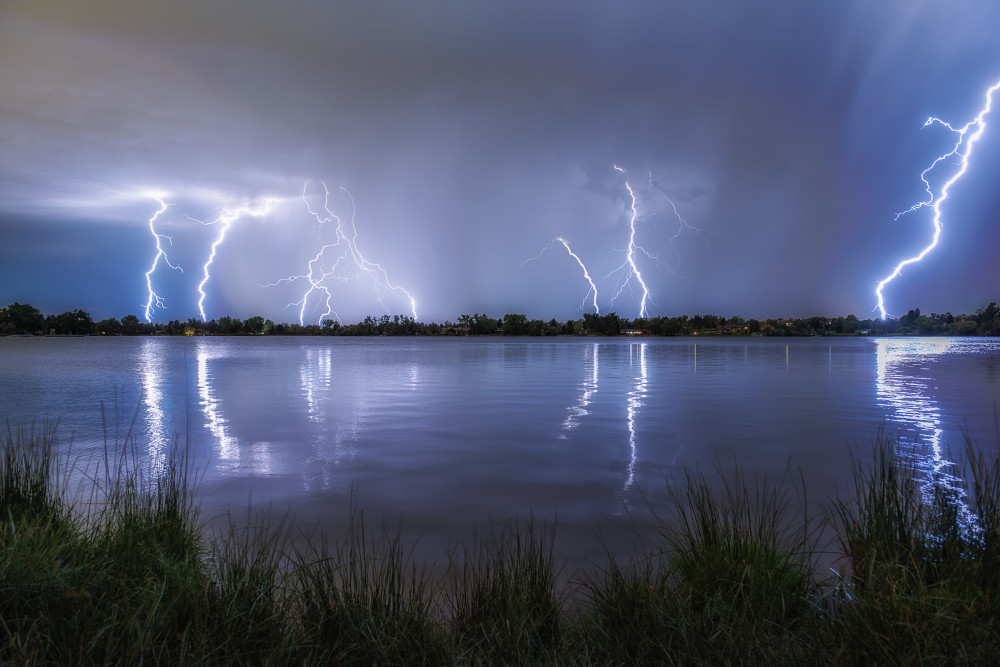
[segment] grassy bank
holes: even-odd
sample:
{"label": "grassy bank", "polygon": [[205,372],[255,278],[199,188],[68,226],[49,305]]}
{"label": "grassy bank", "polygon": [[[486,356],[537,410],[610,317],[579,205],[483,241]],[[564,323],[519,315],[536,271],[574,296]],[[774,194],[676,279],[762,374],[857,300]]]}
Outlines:
{"label": "grassy bank", "polygon": [[[831,501],[829,519],[839,536],[838,574],[815,565],[831,559],[818,553],[799,501],[784,488],[736,472],[718,480],[693,473],[670,483],[671,501],[661,514],[659,537],[628,563],[610,562],[566,590],[556,589],[560,566],[553,555],[553,533],[533,523],[511,523],[450,552],[446,576],[432,576],[411,559],[396,533],[368,530],[361,512],[353,509],[351,525],[339,539],[291,540],[294,525],[265,519],[206,535],[194,504],[189,462],[177,451],[157,478],[142,473],[129,441],[109,446],[105,459],[85,475],[88,492],[67,497],[72,465],[56,458],[52,431],[7,429],[0,465],[0,664],[218,663],[381,664],[832,664],[992,663],[1000,653],[1000,462],[968,444],[960,476],[967,481],[964,498],[943,486],[927,494],[891,439],[882,438],[856,459],[853,494]],[[969,525],[964,502],[977,519]]]}

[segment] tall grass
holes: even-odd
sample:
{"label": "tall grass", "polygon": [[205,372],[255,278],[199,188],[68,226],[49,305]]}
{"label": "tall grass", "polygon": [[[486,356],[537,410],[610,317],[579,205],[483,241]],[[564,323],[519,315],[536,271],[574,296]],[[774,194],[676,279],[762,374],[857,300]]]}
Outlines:
{"label": "tall grass", "polygon": [[[660,519],[660,539],[642,559],[625,568],[612,561],[599,578],[590,578],[591,623],[604,657],[611,663],[623,658],[632,663],[667,663],[679,660],[713,663],[772,661],[776,656],[791,658],[813,610],[816,586],[811,575],[811,561],[815,551],[802,506],[792,511],[787,486],[758,479],[750,487],[738,466],[732,476],[720,475],[721,483],[713,484],[702,474],[688,471],[680,484],[670,484],[668,515]],[[789,529],[797,523],[802,527],[796,533]]]}
{"label": "tall grass", "polygon": [[426,574],[407,558],[398,533],[394,535],[384,530],[374,536],[368,535],[361,511],[352,507],[349,526],[342,541],[332,545],[322,536],[297,553],[294,576],[297,612],[311,659],[326,663],[362,664],[435,665],[448,662],[449,648],[445,631],[436,621],[433,595]]}
{"label": "tall grass", "polygon": [[464,547],[454,551],[451,560],[452,586],[449,609],[450,624],[462,662],[484,662],[492,664],[536,664],[553,661],[563,640],[564,630],[560,601],[555,592],[556,569],[552,551],[553,537],[530,520],[523,530],[515,520],[476,539],[473,548]]}
{"label": "tall grass", "polygon": [[0,568],[0,618],[3,622],[0,660],[69,664],[114,662],[149,653],[164,656],[172,652],[170,639],[187,633],[200,594],[202,542],[184,481],[183,461],[171,455],[164,473],[153,480],[145,479],[137,467],[121,467],[113,478],[96,479],[98,500],[83,508],[64,502],[65,484],[56,484],[57,475],[67,473],[57,469],[53,433],[46,428],[9,431],[3,453],[3,485],[0,503],[6,514],[0,540],[3,550]]}
{"label": "tall grass", "polygon": [[0,664],[505,664],[990,664],[1000,653],[1000,460],[968,441],[958,474],[974,524],[959,510],[954,489],[923,479],[894,439],[878,435],[869,454],[855,451],[853,493],[831,501],[827,529],[837,530],[841,576],[822,576],[814,566],[827,556],[818,552],[804,499],[786,479],[776,483],[746,474],[738,467],[712,476],[690,471],[666,482],[667,507],[655,510],[659,534],[628,562],[609,562],[558,590],[562,567],[554,554],[555,532],[532,521],[500,523],[448,553],[444,574],[432,576],[406,549],[399,530],[369,530],[361,510],[351,506],[348,530],[339,539],[297,534],[292,520],[253,514],[213,532],[199,521],[191,462],[178,447],[155,473],[143,468],[131,437],[107,447],[103,461],[87,478],[93,487],[87,504],[67,500],[68,462],[57,457],[52,428],[7,428],[0,465]]}
{"label": "tall grass", "polygon": [[290,661],[297,655],[296,636],[289,621],[293,611],[289,602],[286,551],[290,528],[286,517],[273,524],[267,513],[254,516],[240,524],[230,516],[227,525],[214,533],[204,568],[204,607],[200,612],[200,631],[192,645],[192,652],[200,662],[228,664],[234,663],[259,662],[265,657],[273,661]]}
{"label": "tall grass", "polygon": [[[962,490],[924,480],[912,462],[902,457],[895,442],[881,437],[874,445],[871,467],[855,464],[855,498],[835,502],[835,513],[840,522],[842,550],[851,574],[847,604],[840,604],[827,630],[834,635],[839,653],[846,661],[958,663],[989,664],[1000,654],[1000,618],[996,609],[1000,593],[997,553],[1000,522],[1000,458],[990,458],[967,437],[958,477],[967,480]],[[970,527],[963,519],[957,496],[963,491],[970,504],[974,521]]]}
{"label": "tall grass", "polygon": [[0,441],[3,450],[0,454],[0,518],[30,514],[55,519],[59,517],[63,498],[63,491],[52,476],[55,468],[54,454],[55,428],[46,424],[36,429],[34,425],[27,428],[23,426],[12,427],[8,420],[5,436]]}

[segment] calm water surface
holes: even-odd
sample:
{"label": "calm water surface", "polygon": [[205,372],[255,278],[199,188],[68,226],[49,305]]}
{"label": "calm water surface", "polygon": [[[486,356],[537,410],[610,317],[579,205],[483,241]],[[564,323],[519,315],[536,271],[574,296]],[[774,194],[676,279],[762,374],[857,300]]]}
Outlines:
{"label": "calm water surface", "polygon": [[661,502],[668,478],[687,466],[711,469],[717,458],[777,479],[792,465],[802,470],[811,502],[848,488],[850,446],[867,447],[880,426],[907,439],[921,466],[931,472],[949,472],[948,449],[959,452],[963,427],[981,443],[996,446],[995,407],[1000,396],[1000,343],[997,339],[713,338],[628,339],[392,338],[8,338],[0,338],[0,415],[14,423],[58,419],[62,444],[72,439],[72,454],[85,461],[104,446],[100,407],[103,401],[111,441],[132,426],[144,458],[153,466],[161,465],[174,438],[188,445],[200,470],[203,517],[269,504],[278,509],[292,508],[299,523],[332,527],[343,521],[352,492],[368,516],[402,517],[430,551],[468,534],[473,522],[529,515],[558,522],[559,547],[578,558],[601,557],[593,535],[631,516],[648,521],[647,502]]}

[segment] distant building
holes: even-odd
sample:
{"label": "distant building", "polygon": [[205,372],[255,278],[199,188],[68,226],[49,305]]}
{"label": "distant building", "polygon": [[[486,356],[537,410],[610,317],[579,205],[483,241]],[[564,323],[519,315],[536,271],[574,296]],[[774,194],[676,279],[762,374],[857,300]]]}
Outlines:
{"label": "distant building", "polygon": [[750,333],[750,326],[747,324],[739,324],[735,325],[724,325],[717,327],[702,329],[702,335],[745,335]]}

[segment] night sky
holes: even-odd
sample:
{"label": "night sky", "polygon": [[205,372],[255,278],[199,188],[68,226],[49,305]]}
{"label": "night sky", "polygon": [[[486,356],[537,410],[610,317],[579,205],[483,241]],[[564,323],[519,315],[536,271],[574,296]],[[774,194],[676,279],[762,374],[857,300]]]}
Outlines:
{"label": "night sky", "polygon": [[[650,314],[710,313],[750,317],[873,314],[875,284],[931,238],[930,210],[893,218],[925,196],[919,173],[957,140],[942,126],[922,127],[929,115],[963,126],[983,107],[985,90],[1000,78],[1000,4],[989,0],[784,1],[362,2],[227,0],[170,2],[6,0],[0,5],[0,305],[28,301],[48,314],[81,307],[98,319],[143,313],[148,299],[145,274],[157,252],[148,219],[160,208],[153,191],[169,206],[154,223],[175,271],[161,261],[151,281],[166,307],[152,311],[157,322],[197,316],[202,269],[224,222],[204,226],[229,210],[275,198],[266,214],[234,219],[215,255],[203,305],[207,317],[263,315],[276,321],[319,320],[327,294],[316,288],[304,307],[295,304],[311,286],[304,274],[321,246],[337,242],[333,221],[322,224],[324,182],[347,237],[313,265],[342,321],[356,322],[368,314],[410,314],[409,300],[385,281],[409,291],[421,321],[443,321],[474,312],[566,319],[594,310],[582,270],[554,239],[566,238],[597,283],[600,310],[636,318],[642,293],[634,277],[616,298],[630,238],[631,186],[636,196],[635,262],[651,292]],[[886,289],[888,312],[970,312],[1000,297],[1000,186],[1000,109],[945,204],[941,246]]]}

